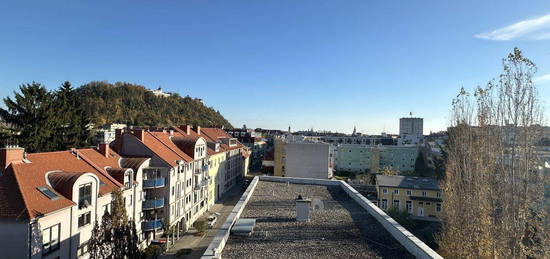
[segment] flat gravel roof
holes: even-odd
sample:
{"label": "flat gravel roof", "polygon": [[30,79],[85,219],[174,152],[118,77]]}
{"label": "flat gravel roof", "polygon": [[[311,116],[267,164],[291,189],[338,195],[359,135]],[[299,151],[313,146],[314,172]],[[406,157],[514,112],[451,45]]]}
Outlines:
{"label": "flat gravel roof", "polygon": [[[415,258],[403,247],[365,210],[361,207],[342,190],[340,186],[307,185],[303,184],[292,184],[264,181],[260,181],[244,210],[240,218],[256,218],[256,224],[253,235],[247,237],[235,236],[230,236],[222,252],[222,258]],[[310,217],[310,222],[296,222],[295,200],[299,195],[312,200],[312,205],[322,203],[323,209],[311,210]]]}

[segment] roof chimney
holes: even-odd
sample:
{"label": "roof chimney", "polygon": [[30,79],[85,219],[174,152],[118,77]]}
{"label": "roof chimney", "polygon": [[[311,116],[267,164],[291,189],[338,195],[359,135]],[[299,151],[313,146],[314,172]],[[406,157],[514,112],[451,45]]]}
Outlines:
{"label": "roof chimney", "polygon": [[199,126],[197,126],[196,131],[199,136],[201,133],[201,127]]}
{"label": "roof chimney", "polygon": [[25,153],[24,148],[21,148],[15,145],[11,146],[12,145],[9,145],[4,148],[0,148],[0,170],[2,171],[10,165],[11,163],[16,162],[23,162],[24,157]]}
{"label": "roof chimney", "polygon": [[117,152],[122,153],[123,141],[123,129],[116,129],[115,132],[115,139],[114,148]]}
{"label": "roof chimney", "polygon": [[296,220],[298,222],[309,222],[310,206],[311,200],[307,199],[304,199],[300,194],[296,200],[296,209],[297,213]]}
{"label": "roof chimney", "polygon": [[180,129],[186,133],[184,134],[190,135],[191,133],[191,129],[192,129],[191,125],[180,125],[179,128]]}
{"label": "roof chimney", "polygon": [[144,130],[142,129],[137,129],[132,131],[132,134],[141,141],[144,142]]}
{"label": "roof chimney", "polygon": [[110,149],[108,144],[104,143],[100,143],[98,146],[98,150],[101,154],[107,158],[109,158],[109,153]]}

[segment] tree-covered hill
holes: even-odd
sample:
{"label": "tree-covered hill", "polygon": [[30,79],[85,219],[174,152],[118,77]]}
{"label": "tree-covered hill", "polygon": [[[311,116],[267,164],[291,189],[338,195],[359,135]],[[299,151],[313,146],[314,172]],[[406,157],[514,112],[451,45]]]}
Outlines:
{"label": "tree-covered hill", "polygon": [[112,84],[105,82],[91,82],[76,89],[77,94],[85,111],[91,116],[92,122],[96,125],[102,125],[108,123],[125,123],[129,125],[142,126],[162,126],[182,124],[187,124],[205,126],[220,126],[231,127],[231,124],[217,111],[210,107],[206,107],[198,99],[190,98],[189,96],[183,97],[177,94],[172,93],[170,97],[157,97],[153,93],[143,86],[127,83],[118,83]]}

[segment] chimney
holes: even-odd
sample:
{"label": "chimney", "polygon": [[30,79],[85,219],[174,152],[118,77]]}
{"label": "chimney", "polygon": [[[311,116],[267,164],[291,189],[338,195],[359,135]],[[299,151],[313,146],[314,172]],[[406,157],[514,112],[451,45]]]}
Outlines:
{"label": "chimney", "polygon": [[132,134],[141,141],[144,142],[144,130],[142,129],[137,129],[132,131]]}
{"label": "chimney", "polygon": [[122,153],[123,141],[123,134],[124,130],[122,129],[116,129],[115,132],[115,139],[114,148],[117,152]]}
{"label": "chimney", "polygon": [[169,135],[172,136],[174,135],[174,130],[172,129],[169,130]]}
{"label": "chimney", "polygon": [[197,126],[196,129],[197,134],[200,135],[201,133],[201,127],[199,126]]}
{"label": "chimney", "polygon": [[184,134],[190,135],[191,130],[191,126],[189,125],[181,125],[178,127],[186,133]]}
{"label": "chimney", "polygon": [[311,200],[307,199],[304,199],[300,194],[296,200],[296,210],[297,214],[296,219],[297,222],[309,222],[310,206]]}
{"label": "chimney", "polygon": [[110,149],[108,144],[104,143],[100,143],[98,146],[98,150],[101,154],[107,158],[109,158],[109,153]]}
{"label": "chimney", "polygon": [[0,171],[2,171],[6,168],[13,162],[23,162],[23,161],[25,154],[24,148],[21,148],[17,146],[11,146],[9,145],[4,148],[0,148]]}

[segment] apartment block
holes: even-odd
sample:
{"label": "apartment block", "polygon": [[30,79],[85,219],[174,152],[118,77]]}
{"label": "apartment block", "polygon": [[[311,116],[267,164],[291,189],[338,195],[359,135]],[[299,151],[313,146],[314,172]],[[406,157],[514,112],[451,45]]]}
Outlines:
{"label": "apartment block", "polygon": [[335,168],[340,171],[355,172],[370,172],[374,173],[378,172],[382,169],[389,169],[404,172],[414,171],[416,159],[418,155],[418,147],[414,146],[385,146],[379,145],[375,146],[346,144],[336,146],[336,151]]}
{"label": "apartment block", "polygon": [[10,147],[0,149],[0,225],[0,239],[3,258],[86,258],[93,225],[102,218],[104,212],[110,210],[111,192],[117,189],[122,189],[128,218],[135,221],[142,248],[148,243],[142,234],[141,219],[142,171],[147,165],[149,158],[138,157],[127,160],[111,150],[107,145],[101,145],[96,149],[75,149],[68,151],[28,154],[22,148]]}
{"label": "apartment block", "polygon": [[155,205],[144,209],[144,217],[143,230],[149,238],[156,238],[167,229],[171,229],[173,239],[178,239],[198,219],[211,207],[216,200],[238,183],[247,174],[248,152],[245,147],[221,129],[194,127],[187,125],[165,129],[138,129],[118,130],[114,146],[123,156],[144,156],[151,157],[150,167],[144,172],[145,190],[145,202]]}
{"label": "apartment block", "polygon": [[296,141],[287,139],[276,139],[275,142],[274,167],[274,175],[277,176],[296,177],[307,178],[328,179],[332,178],[333,160],[333,150],[330,144],[300,141]]}
{"label": "apartment block", "polygon": [[442,214],[443,209],[442,204],[443,200],[443,196],[436,180],[430,178],[403,176],[394,176],[376,175],[376,187],[378,195],[378,204],[381,209],[386,210],[393,208],[402,211],[406,211],[416,219],[432,221],[438,221]]}

